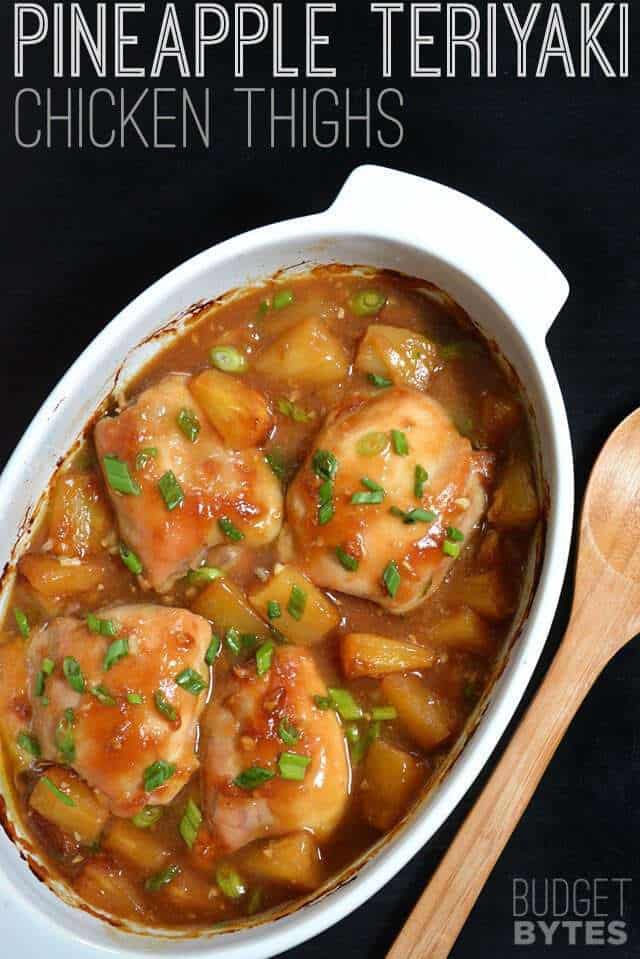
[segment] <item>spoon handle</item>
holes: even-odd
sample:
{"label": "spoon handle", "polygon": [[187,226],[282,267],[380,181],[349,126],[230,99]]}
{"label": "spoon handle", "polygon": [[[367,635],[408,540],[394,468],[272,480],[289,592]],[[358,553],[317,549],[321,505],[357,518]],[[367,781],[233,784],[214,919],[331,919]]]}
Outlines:
{"label": "spoon handle", "polygon": [[587,628],[578,629],[571,623],[545,679],[478,800],[468,815],[388,954],[386,959],[446,959],[496,862],[528,804],[563,735],[603,665],[593,651],[597,636],[587,642]]}

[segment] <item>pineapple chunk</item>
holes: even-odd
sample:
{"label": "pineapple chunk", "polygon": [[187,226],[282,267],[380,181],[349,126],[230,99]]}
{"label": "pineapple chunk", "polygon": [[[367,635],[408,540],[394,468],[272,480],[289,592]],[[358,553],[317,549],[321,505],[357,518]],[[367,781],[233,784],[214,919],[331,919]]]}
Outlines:
{"label": "pineapple chunk", "polygon": [[429,378],[438,364],[437,347],[426,338],[405,328],[374,324],[369,327],[360,345],[356,359],[356,368],[366,373],[390,378],[397,385],[407,385],[419,388],[425,388]]}
{"label": "pineapple chunk", "polygon": [[406,752],[379,739],[375,739],[367,751],[361,788],[361,800],[364,817],[371,826],[382,831],[388,830],[403,816],[423,781],[422,767],[416,759]]}
{"label": "pineapple chunk", "polygon": [[521,417],[521,408],[514,399],[501,397],[491,393],[485,393],[481,399],[480,412],[480,431],[483,439],[489,447],[494,447],[501,443],[509,433],[516,429]]}
{"label": "pineapple chunk", "polygon": [[154,833],[139,829],[126,819],[114,819],[103,840],[102,846],[123,861],[149,874],[153,874],[164,868],[167,864],[167,859],[170,853],[162,839],[158,838]]}
{"label": "pineapple chunk", "polygon": [[311,645],[321,640],[338,625],[340,617],[336,608],[320,590],[305,576],[292,566],[284,566],[265,584],[259,587],[250,594],[250,602],[263,616],[267,617],[268,605],[272,600],[279,604],[281,614],[274,622],[274,626],[292,642],[304,645]]}
{"label": "pineapple chunk", "polygon": [[426,751],[434,750],[450,737],[458,721],[453,708],[447,701],[430,689],[416,676],[391,675],[384,678],[381,685],[385,697],[389,704],[395,707],[400,722],[414,741]]}
{"label": "pineapple chunk", "polygon": [[447,614],[430,629],[428,635],[429,640],[435,644],[457,649],[482,656],[491,653],[494,647],[492,642],[488,625],[475,611],[465,606],[454,612]]}
{"label": "pineapple chunk", "polygon": [[187,919],[197,919],[206,916],[209,920],[216,921],[221,920],[231,912],[230,902],[221,894],[214,884],[191,870],[182,868],[179,874],[169,883],[161,888],[155,895],[159,896],[175,913],[183,922]]}
{"label": "pineapple chunk", "polygon": [[308,832],[298,832],[279,838],[248,846],[241,854],[238,861],[240,870],[255,879],[294,887],[301,890],[314,890],[322,883],[323,876],[318,847],[313,837]]}
{"label": "pineapple chunk", "polygon": [[[94,792],[69,769],[54,766],[47,768],[46,773],[37,783],[30,797],[30,806],[41,816],[65,832],[73,835],[81,842],[91,845],[98,840],[108,817],[108,811],[98,800]],[[68,797],[68,803],[58,796],[45,780],[45,776],[62,793]]]}
{"label": "pineapple chunk", "polygon": [[429,668],[435,660],[435,653],[431,648],[374,634],[362,633],[349,633],[343,637],[341,645],[341,656],[344,673],[349,678],[365,676],[379,677],[389,673],[400,672]]}
{"label": "pineapple chunk", "polygon": [[23,731],[27,731],[27,720],[31,713],[27,688],[27,677],[25,655],[25,644],[22,638],[16,638],[0,644],[0,738],[18,772],[27,768],[33,763],[34,758],[17,744],[17,737]]}
{"label": "pineapple chunk", "polygon": [[27,554],[20,559],[18,568],[20,573],[26,578],[34,589],[46,596],[54,596],[85,592],[94,588],[102,581],[105,575],[105,564],[99,560],[86,560],[76,563],[67,563],[49,555],[39,554]]}
{"label": "pineapple chunk", "polygon": [[236,377],[211,369],[203,372],[192,379],[189,388],[212,425],[218,432],[227,446],[237,449],[255,446],[262,442],[272,426],[272,416],[264,396],[254,389],[248,386]]}
{"label": "pineapple chunk", "polygon": [[103,495],[99,481],[95,473],[80,473],[64,472],[57,477],[53,491],[48,529],[53,551],[57,555],[82,557],[100,551],[103,541],[113,527],[110,509]]}
{"label": "pineapple chunk", "polygon": [[489,521],[499,527],[516,528],[526,529],[535,523],[539,515],[539,502],[531,478],[529,469],[526,463],[518,459],[513,459],[507,466],[497,489],[488,515]]}
{"label": "pineapple chunk", "polygon": [[347,376],[350,360],[347,351],[322,320],[309,319],[291,328],[258,355],[255,364],[255,369],[260,373],[277,379],[321,386]]}
{"label": "pineapple chunk", "polygon": [[453,599],[470,607],[481,616],[493,621],[499,621],[504,619],[512,613],[514,608],[511,592],[506,585],[500,572],[496,568],[485,572],[466,576],[457,583],[452,592]]}
{"label": "pineapple chunk", "polygon": [[80,874],[73,884],[76,891],[82,899],[103,912],[123,918],[136,919],[144,918],[147,912],[143,899],[142,887],[138,885],[124,873],[122,869],[105,857],[100,856],[87,861]]}
{"label": "pineapple chunk", "polygon": [[192,611],[211,621],[215,630],[223,634],[230,628],[236,628],[242,633],[252,634],[267,638],[271,636],[271,632],[266,624],[254,611],[248,603],[243,593],[237,585],[230,580],[225,578],[216,579],[200,593],[192,604]]}

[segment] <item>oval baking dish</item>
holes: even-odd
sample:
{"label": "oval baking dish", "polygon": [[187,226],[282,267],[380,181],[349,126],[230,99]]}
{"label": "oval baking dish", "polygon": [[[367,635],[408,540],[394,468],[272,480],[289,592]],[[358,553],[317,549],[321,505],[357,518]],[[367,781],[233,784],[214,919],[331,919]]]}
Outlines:
{"label": "oval baking dish", "polygon": [[[569,293],[566,281],[549,259],[515,228],[479,203],[444,187],[406,174],[375,167],[360,167],[352,173],[332,207],[324,213],[261,228],[213,247],[172,271],[123,310],[87,348],[45,402],[6,467],[0,482],[5,513],[0,550],[3,564],[15,561],[27,545],[39,502],[61,457],[70,451],[107,397],[119,390],[176,337],[203,304],[224,296],[228,290],[260,284],[273,275],[302,274],[320,264],[361,264],[421,278],[450,295],[471,317],[506,369],[515,372],[537,432],[540,483],[545,492],[547,512],[546,537],[531,557],[529,575],[533,594],[523,602],[489,693],[476,709],[427,794],[411,814],[347,870],[305,901],[282,906],[249,924],[207,932],[115,928],[73,904],[68,890],[55,880],[41,884],[34,873],[42,870],[12,806],[11,795],[3,780],[7,833],[0,836],[0,898],[13,904],[7,932],[9,945],[19,949],[27,919],[34,937],[46,936],[50,955],[89,956],[108,948],[123,956],[154,953],[153,935],[163,939],[156,947],[164,955],[202,954],[262,959],[288,949],[322,931],[368,899],[424,845],[458,803],[487,760],[520,701],[542,650],[556,607],[568,557],[573,509],[573,478],[570,439],[563,403],[545,344],[545,335]],[[12,577],[5,574],[2,599],[5,605]],[[30,861],[31,873],[17,855],[19,848]]]}

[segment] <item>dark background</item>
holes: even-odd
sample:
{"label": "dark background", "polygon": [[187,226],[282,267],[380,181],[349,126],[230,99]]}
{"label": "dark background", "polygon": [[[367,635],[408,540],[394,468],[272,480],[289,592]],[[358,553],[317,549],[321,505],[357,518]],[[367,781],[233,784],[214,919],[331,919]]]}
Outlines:
{"label": "dark background", "polygon": [[[515,79],[509,36],[500,35],[498,79],[408,80],[406,22],[398,19],[393,80],[380,80],[379,26],[363,3],[341,0],[333,22],[335,39],[325,61],[338,65],[337,80],[277,82],[278,89],[319,85],[353,89],[395,86],[404,93],[404,143],[398,149],[366,148],[356,129],[349,150],[342,139],[333,150],[269,148],[263,138],[252,151],[244,145],[245,118],[228,95],[234,83],[228,43],[212,57],[207,80],[187,83],[194,92],[202,82],[216,88],[216,147],[154,152],[132,142],[124,150],[66,149],[61,140],[50,149],[20,150],[13,138],[13,97],[21,85],[60,90],[76,81],[51,80],[50,47],[27,55],[25,80],[13,80],[10,54],[11,4],[2,5],[5,38],[2,175],[5,241],[1,260],[3,297],[0,326],[4,374],[0,379],[0,407],[3,411],[0,456],[3,464],[47,393],[88,342],[129,300],[170,268],[204,248],[255,226],[323,209],[331,203],[349,171],[360,162],[376,162],[420,174],[465,191],[505,215],[542,246],[567,274],[573,292],[549,337],[549,347],[566,402],[574,445],[578,499],[595,455],[611,428],[639,403],[640,320],[638,310],[640,119],[639,83],[634,77],[640,38],[632,5],[632,79],[565,79],[556,64],[545,79]],[[513,946],[512,878],[639,878],[640,650],[636,640],[608,667],[571,727],[523,819],[491,877],[454,950],[455,959],[480,956],[591,956],[595,949],[582,946]],[[328,955],[383,957],[479,790],[480,782],[427,847],[369,903],[325,934],[293,951],[297,959],[323,959]],[[640,910],[636,888],[628,901],[629,945],[597,950],[624,959],[640,954]],[[284,3],[291,35],[286,62],[302,66],[301,3]],[[539,683],[567,622],[570,592],[568,580],[547,649],[530,691]],[[269,58],[252,49],[247,54],[248,78],[235,85],[271,86]],[[140,88],[155,81],[98,80],[86,70],[82,85]],[[569,36],[576,37],[576,3],[565,2]],[[542,32],[537,27],[531,42],[530,72],[534,71]],[[157,84],[181,85],[170,69]],[[157,9],[145,21],[152,44]],[[177,3],[190,23],[191,3]],[[428,61],[443,62],[438,44]]]}

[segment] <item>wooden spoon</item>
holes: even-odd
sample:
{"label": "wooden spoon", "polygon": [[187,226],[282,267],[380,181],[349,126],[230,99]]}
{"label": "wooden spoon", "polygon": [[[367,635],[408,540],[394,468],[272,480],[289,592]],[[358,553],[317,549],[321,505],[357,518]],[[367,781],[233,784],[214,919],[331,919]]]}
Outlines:
{"label": "wooden spoon", "polygon": [[640,632],[640,408],[621,423],[607,441],[593,469],[584,499],[579,536],[574,599],[568,628],[547,675],[501,759],[475,805],[467,817],[389,953],[387,959],[446,959],[484,884],[530,800],[565,731],[594,682],[614,654]]}

